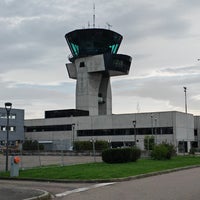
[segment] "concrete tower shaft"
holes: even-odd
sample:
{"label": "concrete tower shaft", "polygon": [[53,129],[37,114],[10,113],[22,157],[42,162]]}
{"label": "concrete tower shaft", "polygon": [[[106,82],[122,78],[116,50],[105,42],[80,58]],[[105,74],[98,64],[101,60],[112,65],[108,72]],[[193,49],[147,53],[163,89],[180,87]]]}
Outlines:
{"label": "concrete tower shaft", "polygon": [[79,30],[76,30],[65,35],[68,44],[72,54],[72,56],[68,59],[72,62],[67,64],[66,65],[68,71],[69,77],[77,80],[76,89],[76,109],[84,110],[88,110],[91,115],[108,115],[112,114],[112,100],[110,80],[110,76],[115,76],[128,74],[130,67],[131,61],[131,57],[126,55],[116,54],[120,45],[122,38],[122,36],[115,32],[109,30],[103,29],[83,29]]}

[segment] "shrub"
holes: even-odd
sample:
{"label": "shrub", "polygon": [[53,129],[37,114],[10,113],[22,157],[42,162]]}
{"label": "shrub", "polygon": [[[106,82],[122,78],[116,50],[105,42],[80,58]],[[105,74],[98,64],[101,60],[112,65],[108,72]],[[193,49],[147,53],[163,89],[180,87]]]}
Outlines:
{"label": "shrub", "polygon": [[38,141],[34,140],[35,141],[29,140],[27,140],[23,143],[22,148],[23,146],[23,150],[29,150],[33,151],[38,150],[44,150],[44,145],[43,144],[39,144]]}
{"label": "shrub", "polygon": [[164,160],[171,159],[171,157],[175,154],[175,150],[173,145],[165,143],[161,143],[163,144],[155,145],[153,150],[151,154],[151,156],[153,159],[160,160]]}
{"label": "shrub", "polygon": [[[93,149],[93,145],[91,141],[75,141],[74,144],[74,150],[79,151],[86,151],[91,150]],[[95,141],[95,150],[101,151],[108,148],[109,146],[107,141],[102,141],[100,140],[98,141],[99,140]]]}
{"label": "shrub", "polygon": [[136,148],[116,148],[104,150],[102,153],[102,160],[107,163],[118,163],[133,162],[137,161],[140,157],[141,153],[140,149]]}
{"label": "shrub", "polygon": [[98,142],[98,139],[95,143],[95,149],[101,151],[109,148],[109,143],[106,141],[99,140]]}
{"label": "shrub", "polygon": [[189,154],[194,155],[195,155],[196,150],[197,151],[195,148],[191,148],[189,152]]}
{"label": "shrub", "polygon": [[74,146],[74,150],[78,151],[91,150],[92,150],[92,143],[89,141],[75,141],[74,144],[73,148]]}
{"label": "shrub", "polygon": [[155,140],[154,136],[145,136],[144,141],[144,146],[146,150],[153,150],[155,144]]}
{"label": "shrub", "polygon": [[138,160],[141,156],[141,150],[138,148],[135,147],[131,148],[131,150],[130,161],[134,162]]}

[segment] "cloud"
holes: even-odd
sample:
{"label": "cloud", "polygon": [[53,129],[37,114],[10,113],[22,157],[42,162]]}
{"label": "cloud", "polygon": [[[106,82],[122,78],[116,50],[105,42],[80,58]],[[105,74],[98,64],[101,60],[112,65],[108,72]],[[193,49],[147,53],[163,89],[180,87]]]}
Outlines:
{"label": "cloud", "polygon": [[188,67],[176,67],[168,68],[157,71],[151,72],[153,73],[147,76],[135,77],[131,79],[115,80],[112,82],[113,88],[113,93],[116,98],[121,97],[125,102],[127,97],[137,99],[141,101],[145,99],[150,99],[150,106],[155,102],[163,102],[163,108],[168,109],[168,110],[173,108],[176,109],[181,110],[182,106],[179,105],[184,105],[184,97],[183,86],[187,86],[188,92],[188,96],[190,104],[190,108],[194,111],[200,100],[199,97],[199,92],[200,88],[199,81],[200,71],[198,66],[190,66],[192,67],[186,66]]}
{"label": "cloud", "polygon": [[[199,111],[199,67],[193,63],[199,58],[200,47],[199,42],[200,38],[199,33],[199,1],[195,0],[172,0],[164,1],[161,5],[160,0],[149,1],[145,0],[110,1],[104,0],[96,0],[96,27],[107,28],[106,22],[112,24],[112,30],[119,32],[124,38],[118,53],[132,55],[133,61],[129,76],[123,77],[112,78],[113,102],[113,112],[117,112],[130,111],[129,105],[141,102],[142,111],[158,109],[176,109],[181,110],[183,102],[183,86],[187,86],[190,105],[194,112]],[[64,63],[69,62],[67,58],[70,52],[64,37],[67,32],[88,26],[88,20],[92,26],[93,8],[93,1],[75,0],[77,1],[57,0],[19,0],[0,0],[0,41],[1,45],[0,64],[0,89],[1,95],[0,104],[8,100],[14,102],[15,106],[26,110],[26,116],[40,117],[45,109],[53,109],[70,107],[74,107],[75,99],[75,82],[69,79]]]}

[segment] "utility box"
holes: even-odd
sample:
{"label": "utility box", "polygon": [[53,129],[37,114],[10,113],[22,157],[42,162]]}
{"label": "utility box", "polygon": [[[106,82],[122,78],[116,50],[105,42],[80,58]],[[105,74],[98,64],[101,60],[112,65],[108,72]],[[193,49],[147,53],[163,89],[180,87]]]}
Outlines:
{"label": "utility box", "polygon": [[15,177],[19,176],[19,169],[20,157],[18,156],[12,156],[11,159],[11,164],[10,177]]}

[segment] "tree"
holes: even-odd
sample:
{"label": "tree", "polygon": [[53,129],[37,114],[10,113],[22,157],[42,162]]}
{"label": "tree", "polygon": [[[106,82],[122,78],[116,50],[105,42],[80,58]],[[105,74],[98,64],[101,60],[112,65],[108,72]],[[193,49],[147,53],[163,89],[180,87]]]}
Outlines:
{"label": "tree", "polygon": [[144,141],[144,146],[146,150],[153,150],[153,149],[155,145],[155,140],[154,136],[145,136]]}

